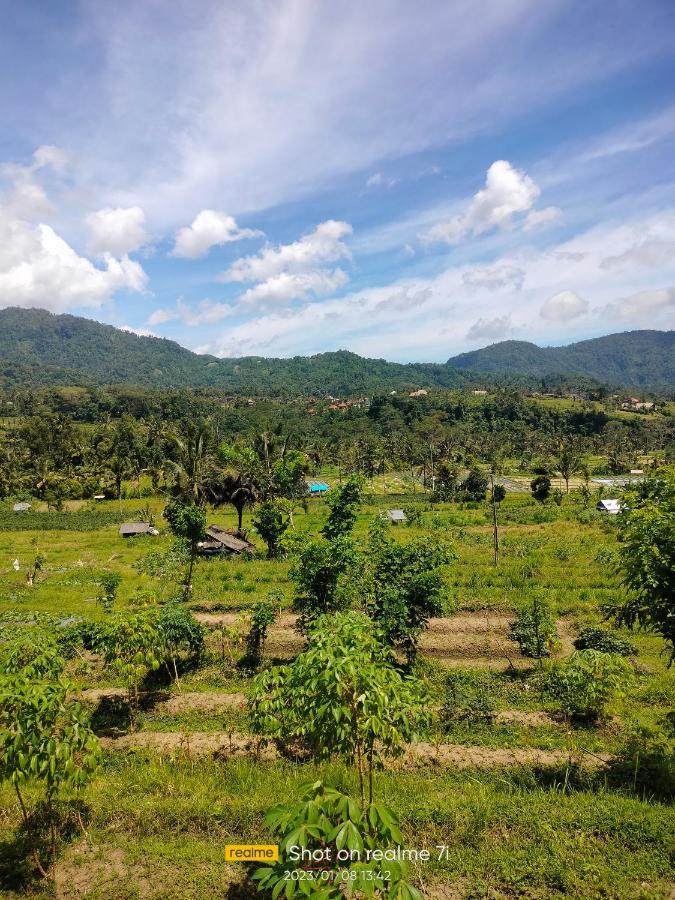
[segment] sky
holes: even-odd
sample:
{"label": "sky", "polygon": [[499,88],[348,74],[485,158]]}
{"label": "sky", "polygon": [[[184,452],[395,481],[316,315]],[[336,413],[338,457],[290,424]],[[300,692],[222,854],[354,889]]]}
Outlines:
{"label": "sky", "polygon": [[393,0],[118,0],[114,5],[97,0],[0,0],[0,304],[81,315],[140,333],[168,337],[195,351],[225,357],[306,355],[338,349],[399,361],[442,361],[456,354],[512,338],[550,346],[636,328],[675,329],[675,3],[671,0],[499,0]]}

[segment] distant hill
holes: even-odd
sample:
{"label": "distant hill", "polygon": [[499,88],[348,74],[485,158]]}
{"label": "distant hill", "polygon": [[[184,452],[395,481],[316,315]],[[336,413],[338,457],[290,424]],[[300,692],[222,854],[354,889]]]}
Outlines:
{"label": "distant hill", "polygon": [[280,359],[257,357],[226,359],[196,354],[171,340],[140,336],[82,317],[52,314],[43,310],[11,307],[0,311],[0,383],[25,386],[131,384],[155,388],[217,388],[230,394],[280,396],[332,393],[337,396],[426,387],[460,387],[469,383],[505,381],[530,385],[548,376],[581,377],[611,384],[671,390],[675,387],[675,332],[637,331],[612,335],[559,348],[542,348],[526,342],[508,341],[451,358],[446,364],[418,363],[406,365],[362,357],[344,350],[311,356]]}
{"label": "distant hill", "polygon": [[555,374],[583,374],[606,383],[638,387],[658,386],[664,388],[675,386],[675,331],[642,330],[614,334],[575,343],[562,347],[540,347],[532,343],[517,341],[504,341],[479,350],[464,353],[449,359],[447,365],[455,369],[497,375],[516,372],[525,376],[543,377]]}

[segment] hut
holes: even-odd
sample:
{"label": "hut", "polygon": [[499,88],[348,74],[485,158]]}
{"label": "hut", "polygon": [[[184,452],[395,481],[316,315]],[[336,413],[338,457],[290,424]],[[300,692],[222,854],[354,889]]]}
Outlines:
{"label": "hut", "polygon": [[23,512],[27,511],[31,509],[31,503],[27,502],[16,502],[12,508],[14,512]]}
{"label": "hut", "polygon": [[325,494],[329,489],[328,484],[322,481],[311,480],[306,482],[308,491],[308,493],[313,496]]}
{"label": "hut", "polygon": [[596,505],[596,510],[606,512],[613,515],[618,514],[623,510],[623,506],[620,500],[616,499],[600,499]]}
{"label": "hut", "polygon": [[245,553],[251,554],[255,553],[255,545],[237,535],[223,529],[216,525],[211,525],[206,530],[207,539],[198,543],[198,550],[201,555],[213,555],[223,553],[227,553],[238,555]]}
{"label": "hut", "polygon": [[398,524],[406,521],[406,515],[402,509],[390,509],[386,511],[386,517],[394,524]]}
{"label": "hut", "polygon": [[119,533],[123,538],[128,538],[143,535],[157,536],[160,532],[149,523],[145,522],[136,522],[134,523],[125,523],[120,526]]}

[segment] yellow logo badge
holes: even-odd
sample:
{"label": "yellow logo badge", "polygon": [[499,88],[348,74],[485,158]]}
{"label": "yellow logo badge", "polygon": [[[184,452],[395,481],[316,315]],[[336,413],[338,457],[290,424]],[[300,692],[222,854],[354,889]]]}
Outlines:
{"label": "yellow logo badge", "polygon": [[228,862],[276,862],[279,858],[279,849],[277,845],[225,845],[225,860]]}

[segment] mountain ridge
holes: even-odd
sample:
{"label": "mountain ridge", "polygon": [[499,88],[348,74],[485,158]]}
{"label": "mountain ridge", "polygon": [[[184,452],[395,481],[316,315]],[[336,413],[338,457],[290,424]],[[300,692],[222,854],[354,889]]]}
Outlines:
{"label": "mountain ridge", "polygon": [[556,347],[542,347],[526,341],[505,341],[449,358],[446,363],[398,363],[366,358],[345,350],[288,358],[243,357],[225,358],[197,354],[167,338],[143,336],[86,318],[42,310],[8,307],[0,311],[0,376],[6,382],[25,386],[59,384],[129,384],[157,388],[216,388],[235,394],[331,393],[352,394],[423,387],[458,387],[481,380],[540,379],[550,376],[574,376],[619,386],[670,391],[675,387],[675,331],[628,331]]}

